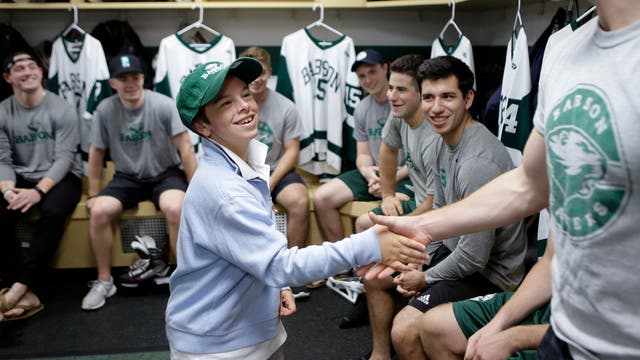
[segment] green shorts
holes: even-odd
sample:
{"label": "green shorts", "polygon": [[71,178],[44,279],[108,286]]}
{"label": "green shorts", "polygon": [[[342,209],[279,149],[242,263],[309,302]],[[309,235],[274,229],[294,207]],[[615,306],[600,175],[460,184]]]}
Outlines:
{"label": "green shorts", "polygon": [[[489,322],[497,313],[513,294],[513,292],[505,292],[477,297],[453,303],[453,311],[457,322],[464,335],[468,338]],[[517,325],[531,325],[548,324],[550,317],[550,303],[546,304],[537,309]],[[529,359],[534,360],[536,357],[536,350],[524,350],[512,355],[509,359]]]}
{"label": "green shorts", "polygon": [[[381,199],[369,193],[368,188],[368,183],[362,175],[356,169],[347,171],[337,176],[337,178],[346,184],[353,194],[354,201],[377,201]],[[410,198],[414,197],[412,184],[408,178],[401,181],[396,184],[396,192],[407,194]]]}

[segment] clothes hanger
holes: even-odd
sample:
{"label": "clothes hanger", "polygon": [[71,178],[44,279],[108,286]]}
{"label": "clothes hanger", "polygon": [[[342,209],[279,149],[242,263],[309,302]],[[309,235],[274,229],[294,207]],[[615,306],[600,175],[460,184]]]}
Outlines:
{"label": "clothes hanger", "polygon": [[595,11],[597,7],[595,6],[593,6],[591,7],[576,19],[576,23],[579,23]]}
{"label": "clothes hanger", "polygon": [[191,9],[194,10],[197,8],[199,9],[199,17],[198,21],[195,22],[178,31],[176,34],[181,35],[192,29],[203,29],[217,36],[221,35],[216,31],[209,27],[203,23],[203,6],[200,4],[194,4]]}
{"label": "clothes hanger", "polygon": [[454,20],[455,18],[455,0],[451,0],[449,1],[449,5],[451,8],[451,17],[447,22],[442,30],[439,35],[439,38],[443,39],[446,31],[449,26],[453,26],[456,31],[457,31],[458,35],[458,37],[462,37],[462,33],[460,29],[457,25]]}
{"label": "clothes hanger", "polygon": [[343,36],[344,34],[328,25],[327,25],[323,22],[324,20],[324,8],[323,4],[319,3],[315,3],[312,8],[313,12],[314,11],[319,7],[320,7],[320,19],[306,26],[307,31],[308,30],[316,26],[322,27],[339,36]]}
{"label": "clothes hanger", "polygon": [[76,5],[71,5],[68,9],[69,11],[73,11],[73,22],[63,31],[62,36],[62,37],[66,37],[70,32],[74,30],[78,32],[82,35],[83,34],[85,34],[85,32],[82,28],[77,25],[78,23],[78,9]]}
{"label": "clothes hanger", "polygon": [[517,7],[517,12],[513,27],[513,29],[511,30],[515,31],[518,26],[519,23],[520,27],[523,27],[523,25],[520,11],[521,9],[521,0],[518,0]]}

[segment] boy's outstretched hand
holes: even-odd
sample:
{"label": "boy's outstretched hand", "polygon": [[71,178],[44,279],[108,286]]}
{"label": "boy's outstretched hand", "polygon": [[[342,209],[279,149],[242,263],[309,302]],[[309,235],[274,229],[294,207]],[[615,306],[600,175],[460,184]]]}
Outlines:
{"label": "boy's outstretched hand", "polygon": [[392,269],[400,271],[407,271],[411,269],[407,264],[415,264],[420,265],[424,263],[428,256],[424,252],[426,246],[421,242],[391,232],[387,227],[375,224],[374,229],[377,235],[381,251],[382,263]]}
{"label": "boy's outstretched hand", "polygon": [[[395,234],[406,241],[410,239],[415,242],[403,244],[422,244],[423,251],[425,247],[434,240],[427,234],[419,230],[419,226],[415,223],[416,219],[409,216],[402,217],[390,216],[381,216],[373,213],[369,213],[370,219],[376,224],[376,230],[380,224],[386,226],[386,231]],[[376,278],[382,278],[390,276],[396,271],[406,271],[411,269],[402,265],[412,263],[418,264],[417,262],[402,258],[393,260],[399,260],[402,264],[398,264],[398,262],[386,263],[385,258],[383,253],[383,262],[380,264],[373,264],[360,268],[357,274],[364,277],[369,280]],[[419,264],[422,264],[427,257],[423,252],[422,256],[423,260]],[[414,251],[417,248],[411,247]],[[378,234],[379,238],[382,235]],[[380,247],[382,248],[382,241]]]}

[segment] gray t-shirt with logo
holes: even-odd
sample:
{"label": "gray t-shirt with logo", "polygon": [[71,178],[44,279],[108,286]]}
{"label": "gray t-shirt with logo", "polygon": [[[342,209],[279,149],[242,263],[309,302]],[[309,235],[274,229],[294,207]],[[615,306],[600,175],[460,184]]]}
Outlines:
{"label": "gray t-shirt with logo", "polygon": [[[434,192],[434,209],[463,199],[491,180],[514,167],[511,159],[504,145],[482,124],[475,123],[466,128],[457,146],[449,147],[440,136],[433,148],[431,163],[434,176],[433,188]],[[526,250],[526,242],[523,223],[519,222],[493,230],[464,235],[460,237],[443,240],[444,245],[448,247],[452,252],[446,259],[426,271],[426,278],[428,283],[440,280],[457,280],[478,272],[504,290],[514,290],[524,276],[524,261]]]}
{"label": "gray t-shirt with logo", "polygon": [[[374,160],[374,165],[379,165],[379,154],[382,142],[382,130],[388,119],[390,119],[390,106],[388,101],[378,102],[373,95],[368,95],[358,103],[354,111],[354,116],[355,127],[353,135],[354,139],[358,142],[368,142],[370,153]],[[404,165],[404,154],[398,153],[398,166]]]}
{"label": "gray t-shirt with logo", "polygon": [[181,163],[177,150],[173,142],[173,137],[187,130],[182,124],[174,102],[169,97],[149,90],[145,90],[144,101],[140,108],[133,110],[129,110],[125,108],[117,95],[112,96],[102,101],[96,110],[90,140],[91,145],[104,150],[108,149],[116,171],[135,177],[141,180],[156,177],[170,167],[177,166]]}
{"label": "gray t-shirt with logo", "polygon": [[0,103],[0,180],[10,180],[15,182],[17,174],[31,181],[38,181],[44,177],[52,178],[56,183],[63,179],[69,172],[73,172],[77,177],[82,177],[82,166],[78,151],[79,137],[77,113],[73,107],[52,92],[46,91],[43,101],[34,108],[23,108],[13,95]]}
{"label": "gray t-shirt with logo", "polygon": [[259,105],[259,120],[257,140],[263,143],[269,147],[267,155],[266,162],[273,171],[285,151],[284,144],[286,141],[298,138],[300,139],[304,134],[301,120],[293,102],[282,95],[268,88],[268,94],[264,102]]}
{"label": "gray t-shirt with logo", "polygon": [[409,177],[414,188],[416,206],[420,206],[425,200],[427,196],[433,192],[429,190],[429,185],[432,181],[432,173],[429,164],[429,155],[433,150],[433,145],[439,136],[435,132],[432,127],[425,118],[418,127],[412,128],[401,118],[391,116],[385,125],[382,131],[382,138],[385,143],[392,148],[401,149],[407,164],[409,172]]}
{"label": "gray t-shirt with logo", "polygon": [[640,283],[638,276],[640,249],[640,105],[637,96],[637,88],[640,75],[640,22],[612,31],[603,31],[595,18],[546,50],[541,75],[537,109],[534,119],[535,129],[544,136],[550,195],[549,208],[555,253],[552,263],[552,324],[557,335],[568,343],[570,352],[575,359],[640,359],[640,316],[638,310],[640,299]]}

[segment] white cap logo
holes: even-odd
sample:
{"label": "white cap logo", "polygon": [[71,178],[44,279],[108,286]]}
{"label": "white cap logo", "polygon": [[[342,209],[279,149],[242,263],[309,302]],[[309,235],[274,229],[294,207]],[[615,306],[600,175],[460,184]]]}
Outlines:
{"label": "white cap logo", "polygon": [[206,79],[207,79],[209,75],[214,74],[223,69],[224,67],[222,64],[218,63],[211,63],[206,66],[205,69],[206,72],[201,75],[201,78]]}
{"label": "white cap logo", "polygon": [[130,65],[130,60],[128,56],[121,56],[120,58],[121,64],[123,68],[128,68],[132,65]]}
{"label": "white cap logo", "polygon": [[367,56],[367,55],[366,51],[362,51],[358,53],[356,57],[356,61],[360,61],[364,60]]}

